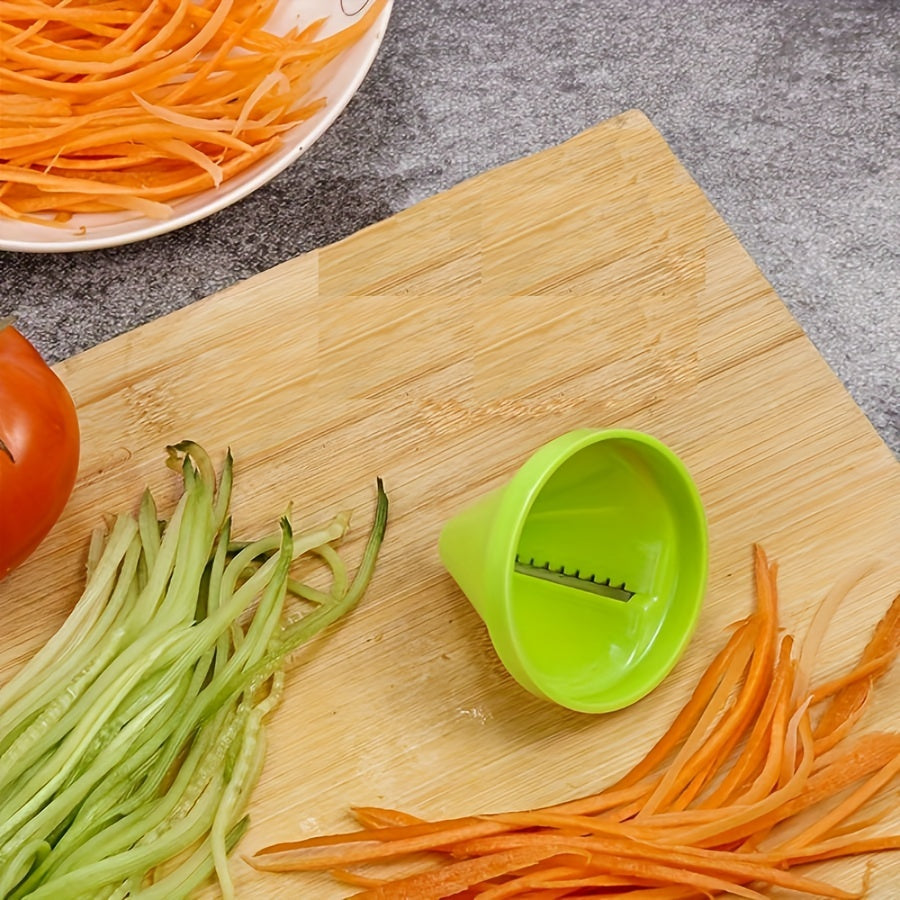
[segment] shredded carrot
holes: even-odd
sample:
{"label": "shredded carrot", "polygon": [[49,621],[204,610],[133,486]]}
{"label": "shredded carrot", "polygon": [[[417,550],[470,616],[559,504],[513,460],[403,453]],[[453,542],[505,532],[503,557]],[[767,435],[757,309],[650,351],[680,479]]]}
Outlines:
{"label": "shredded carrot", "polygon": [[829,681],[818,685],[810,694],[814,705],[820,703],[842,691],[842,690],[863,680],[883,674],[887,670],[895,655],[895,651],[890,651],[882,655],[862,663],[850,671]]}
{"label": "shredded carrot", "polygon": [[747,629],[754,628],[755,634],[755,620],[746,620],[737,624],[732,636],[701,677],[689,701],[672,723],[670,727],[643,759],[638,762],[615,786],[623,788],[633,785],[660,765],[690,730],[694,727],[706,708],[717,687],[723,673],[744,640]]}
{"label": "shredded carrot", "polygon": [[[546,865],[536,872],[528,872],[501,883],[492,886],[477,895],[478,900],[503,900],[510,897],[520,898],[526,890],[532,889],[541,891],[539,897],[554,896],[554,891],[569,891],[576,887],[584,886],[582,869],[566,866],[556,866]],[[615,888],[634,886],[634,878],[599,873],[590,877],[590,887]]]}
{"label": "shredded carrot", "polygon": [[848,839],[844,837],[809,845],[794,853],[786,854],[788,863],[792,865],[833,859],[835,858],[893,850],[900,850],[900,835],[884,835],[879,836]]}
{"label": "shredded carrot", "polygon": [[[570,851],[563,847],[559,848],[550,842],[542,848],[519,848],[453,863],[444,867],[412,875],[361,893],[358,897],[373,900],[409,900],[413,898],[434,896],[450,897],[475,883],[487,881],[539,863],[557,863],[561,856],[568,856]],[[589,860],[590,854],[583,850],[584,857]]]}
{"label": "shredded carrot", "polygon": [[896,754],[893,759],[838,804],[829,810],[812,825],[800,834],[789,840],[783,847],[787,853],[804,846],[827,833],[832,826],[840,822],[857,810],[895,777],[900,771],[900,754]]}
{"label": "shredded carrot", "polygon": [[769,693],[762,710],[747,739],[745,749],[714,791],[699,805],[703,808],[717,809],[733,796],[750,778],[755,776],[747,792],[742,798],[745,802],[760,799],[771,790],[781,768],[781,756],[789,717],[790,689],[793,662],[791,656],[793,641],[791,635],[786,635],[783,639]]}
{"label": "shredded carrot", "polygon": [[[651,795],[642,804],[636,815],[638,819],[646,818],[662,808],[665,800],[677,793],[679,784],[684,785],[689,774],[696,774],[696,769],[688,770],[688,763],[693,764],[699,753],[708,758],[703,749],[709,745],[713,722],[720,714],[735,687],[739,683],[746,665],[756,656],[751,634],[747,633],[748,640],[745,645],[743,654],[736,654],[725,673],[721,682],[696,726],[688,736],[672,763],[668,767],[664,776]],[[716,725],[720,728],[728,714]],[[713,734],[722,734],[719,730]]]}
{"label": "shredded carrot", "polygon": [[802,702],[808,692],[812,671],[827,629],[838,609],[855,586],[859,584],[874,567],[872,563],[868,562],[859,565],[847,573],[836,583],[816,609],[808,628],[798,656],[797,673],[794,684],[793,699],[795,704]]}
{"label": "shredded carrot", "polygon": [[360,40],[382,12],[388,0],[374,0],[363,15],[331,35],[320,37],[321,20],[279,35],[266,30],[277,0],[109,0],[101,4],[75,0],[0,0],[0,81],[3,85],[3,114],[0,118],[0,180],[3,186],[0,216],[51,225],[78,213],[129,210],[156,217],[173,215],[172,202],[221,185],[281,146],[287,131],[319,112],[327,101],[316,93],[315,78],[322,69]]}
{"label": "shredded carrot", "polygon": [[[484,882],[538,863],[557,864],[561,858],[577,851],[557,838],[546,838],[532,845],[490,853],[396,880],[356,896],[370,900],[407,900],[411,898],[450,897],[475,883]],[[759,892],[713,874],[642,859],[634,859],[609,853],[593,852],[584,849],[584,865],[592,870],[579,880],[580,886],[603,886],[610,876],[630,876],[639,883],[650,885],[665,882],[713,891],[729,891],[748,900],[767,900]],[[854,900],[854,895],[842,891],[826,895],[841,900]]]}
{"label": "shredded carrot", "polygon": [[403,811],[379,808],[369,806],[363,807],[356,806],[351,810],[358,823],[365,828],[381,828],[391,825],[404,825],[423,824],[425,820]]}
{"label": "shredded carrot", "polygon": [[[877,669],[869,678],[873,679],[885,672],[900,648],[900,594],[898,594],[888,610],[876,627],[870,640],[863,652],[860,662],[861,667],[876,660],[884,660],[884,666]],[[870,689],[869,679],[864,682],[857,680],[844,686],[833,696],[818,722],[814,732],[817,739],[828,734],[840,725],[845,718],[864,703]]]}
{"label": "shredded carrot", "polygon": [[[358,899],[493,900],[598,895],[636,900],[690,900],[727,894],[760,900],[765,885],[810,895],[845,900],[862,896],[862,891],[829,884],[794,869],[814,862],[900,850],[900,835],[884,828],[885,817],[893,807],[885,794],[900,774],[900,732],[855,732],[863,709],[872,701],[874,681],[887,671],[900,649],[900,595],[878,623],[855,668],[812,688],[813,662],[838,602],[861,577],[857,572],[828,594],[802,644],[786,633],[779,639],[777,570],[759,546],[754,548],[754,577],[757,604],[753,614],[736,623],[729,639],[705,670],[689,700],[662,737],[630,771],[603,791],[539,809],[494,813],[431,821],[401,810],[367,807],[355,808],[359,830],[270,845],[246,859],[253,867],[268,871],[335,871],[335,877],[364,889]],[[416,858],[425,850],[429,867],[413,874],[370,877],[355,867]]]}
{"label": "shredded carrot", "polygon": [[[557,848],[574,854],[590,852],[589,865],[594,867],[597,856],[613,856],[654,864],[665,865],[705,875],[736,877],[749,881],[761,881],[799,891],[817,892],[824,897],[847,897],[846,892],[810,878],[778,868],[779,857],[760,854],[745,854],[693,847],[673,847],[650,841],[638,841],[606,836],[563,836],[559,831],[559,819],[536,813],[519,815],[510,819],[517,825],[528,823],[537,828],[549,826],[556,829],[555,844]],[[547,845],[547,835],[533,832],[505,835],[469,842],[465,845],[470,854],[477,849],[480,855],[507,852],[529,846],[540,848]],[[622,870],[615,874],[638,875],[635,870]],[[607,864],[603,864],[602,873],[613,871]],[[574,823],[565,823],[564,828],[572,828]]]}
{"label": "shredded carrot", "polygon": [[824,756],[827,752],[840,744],[846,737],[852,733],[858,722],[864,715],[872,698],[873,679],[867,679],[862,693],[855,694],[851,703],[844,704],[840,714],[840,721],[835,721],[826,732],[815,738],[815,751],[818,757]]}
{"label": "shredded carrot", "polygon": [[690,781],[698,775],[710,772],[715,761],[724,759],[731,745],[732,736],[741,734],[757,714],[764,701],[772,675],[777,627],[775,579],[775,568],[770,566],[762,548],[757,545],[754,549],[754,570],[758,602],[759,631],[747,674],[740,695],[718,724],[715,731],[703,741],[682,765],[679,760],[668,769],[662,783],[639,812],[640,817],[648,815],[689,786]]}

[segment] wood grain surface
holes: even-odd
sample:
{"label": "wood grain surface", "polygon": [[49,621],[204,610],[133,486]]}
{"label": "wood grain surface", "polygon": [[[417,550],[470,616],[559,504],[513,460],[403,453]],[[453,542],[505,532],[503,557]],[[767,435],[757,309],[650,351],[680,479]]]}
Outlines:
{"label": "wood grain surface", "polygon": [[[840,607],[818,662],[822,677],[847,667],[900,586],[900,467],[714,209],[643,114],[630,111],[539,154],[486,173],[330,247],[305,255],[58,365],[79,407],[84,440],[79,482],[62,519],[35,556],[1,585],[0,682],[57,629],[79,593],[89,533],[105,513],[135,508],[145,483],[165,502],[175,497],[176,477],[164,467],[164,446],[186,437],[200,442],[219,460],[230,445],[236,457],[235,530],[249,534],[271,526],[291,500],[301,524],[352,507],[356,526],[344,552],[355,561],[371,516],[376,474],[383,477],[392,505],[383,556],[368,594],[353,615],[300,656],[269,732],[269,753],[242,849],[349,825],[349,804],[392,805],[431,817],[551,803],[595,790],[645,753],[687,697],[697,676],[723,642],[726,625],[751,609],[751,546],[758,541],[779,564],[784,625],[802,633],[814,607],[845,571],[868,559],[880,563]],[[699,485],[710,523],[709,591],[694,640],[673,673],[656,691],[629,709],[603,717],[573,713],[530,696],[504,673],[478,617],[438,562],[437,539],[443,521],[507,477],[541,444],[571,428],[621,426],[649,431],[681,455]],[[258,874],[237,857],[231,866],[242,898],[340,897],[350,893],[323,876]],[[900,694],[896,671],[881,685],[864,724],[884,730],[900,727]],[[888,899],[900,877],[896,854],[875,862],[870,896]],[[857,888],[868,860],[818,866],[818,874]]]}

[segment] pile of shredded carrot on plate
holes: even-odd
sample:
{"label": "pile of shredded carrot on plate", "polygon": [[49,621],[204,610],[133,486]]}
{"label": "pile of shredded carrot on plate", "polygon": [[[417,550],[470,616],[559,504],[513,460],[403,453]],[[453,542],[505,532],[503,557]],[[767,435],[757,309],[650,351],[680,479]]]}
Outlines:
{"label": "pile of shredded carrot on plate", "polygon": [[318,37],[325,22],[320,19],[278,35],[266,29],[279,0],[0,0],[0,104],[0,216],[44,224],[67,221],[73,213],[131,210],[153,218],[171,216],[170,202],[217,186],[279,148],[285,132],[321,109],[326,100],[310,94],[311,82],[323,68],[362,37],[383,10],[387,0],[375,0],[363,16],[330,36]]}
{"label": "pile of shredded carrot on plate", "polygon": [[[757,546],[754,565],[757,605],[751,616],[733,625],[730,638],[703,674],[687,704],[648,754],[616,783],[597,794],[541,809],[430,821],[394,809],[354,808],[361,830],[270,845],[247,859],[256,869],[271,871],[330,870],[339,879],[363,890],[353,896],[368,898],[475,898],[485,900],[597,896],[635,900],[684,900],[724,895],[766,900],[761,890],[773,886],[826,898],[856,898],[862,893],[823,882],[801,867],[813,862],[900,848],[900,834],[889,834],[880,822],[896,807],[896,790],[887,791],[900,771],[900,733],[855,729],[872,696],[873,683],[886,672],[900,647],[900,594],[877,626],[856,667],[839,678],[812,686],[812,669],[829,619],[861,573],[850,574],[819,606],[801,646],[779,628],[775,566]],[[427,859],[413,874],[365,874],[382,862]]]}

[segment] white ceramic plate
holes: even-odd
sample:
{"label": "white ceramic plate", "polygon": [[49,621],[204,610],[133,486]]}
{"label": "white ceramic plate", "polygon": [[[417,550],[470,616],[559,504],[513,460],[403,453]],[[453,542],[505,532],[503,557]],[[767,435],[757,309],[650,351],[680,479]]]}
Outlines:
{"label": "white ceramic plate", "polygon": [[[392,7],[392,0],[388,1],[377,22],[360,40],[326,68],[315,85],[318,95],[326,98],[327,104],[318,114],[287,133],[280,149],[220,186],[173,203],[174,215],[164,220],[155,220],[132,212],[74,215],[67,228],[47,227],[0,218],[0,250],[26,252],[65,252],[91,250],[130,243],[175,230],[208,216],[240,200],[269,181],[292,163],[316,141],[336,119],[357,91],[374,60],[383,39]],[[269,28],[280,33],[294,25],[325,16],[329,18],[322,34],[336,31],[360,16],[369,3],[365,0],[281,0]]]}

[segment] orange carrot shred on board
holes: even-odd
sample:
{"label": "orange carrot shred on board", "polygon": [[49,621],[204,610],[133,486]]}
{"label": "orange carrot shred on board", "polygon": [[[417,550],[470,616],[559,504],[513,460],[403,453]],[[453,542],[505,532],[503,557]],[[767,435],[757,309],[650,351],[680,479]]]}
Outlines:
{"label": "orange carrot shred on board", "polygon": [[850,671],[821,684],[811,691],[813,705],[823,702],[847,688],[871,677],[876,677],[886,672],[896,655],[898,651],[895,649],[862,663]]}
{"label": "orange carrot shred on board", "polygon": [[730,748],[734,737],[740,736],[762,706],[771,678],[777,627],[776,592],[774,582],[774,570],[770,566],[763,550],[757,546],[754,550],[754,575],[757,588],[759,629],[746,678],[736,701],[723,715],[715,730],[706,738],[701,734],[694,745],[688,743],[682,748],[687,758],[682,761],[677,759],[667,770],[663,780],[638,813],[641,818],[651,814],[662,805],[668,804],[683,791],[689,788],[693,779],[711,774],[717,761],[722,761]]}
{"label": "orange carrot shred on board", "polygon": [[[605,856],[613,856],[669,866],[708,875],[726,875],[740,883],[760,881],[794,890],[816,892],[823,896],[845,896],[845,892],[813,879],[781,869],[778,864],[783,857],[779,854],[745,854],[699,848],[666,846],[650,841],[635,841],[607,836],[565,837],[557,834],[560,848],[566,847],[573,852],[585,850]],[[545,833],[516,833],[467,842],[466,849],[471,853],[477,846],[483,854],[509,851],[528,846],[541,847],[547,840]],[[547,821],[539,814],[535,814],[533,822]],[[526,813],[518,819],[520,823],[528,818]]]}
{"label": "orange carrot shred on board", "polygon": [[888,610],[877,625],[870,640],[864,649],[860,662],[860,668],[883,658],[886,665],[876,668],[866,681],[853,680],[831,696],[829,703],[816,725],[814,734],[818,738],[828,734],[840,725],[842,721],[864,702],[871,686],[869,680],[885,673],[900,650],[900,594],[898,594]]}
{"label": "orange carrot shred on board", "polygon": [[755,627],[755,622],[748,619],[738,624],[729,640],[700,678],[689,701],[675,719],[670,727],[649,752],[620,780],[612,788],[628,787],[636,783],[645,776],[651,773],[663,762],[701,717],[733,655],[744,641],[747,630]]}
{"label": "orange carrot shred on board", "polygon": [[851,592],[875,567],[871,561],[857,565],[845,573],[832,587],[815,609],[803,640],[798,647],[797,673],[795,678],[792,702],[796,705],[803,701],[808,693],[814,664],[819,654],[824,637],[839,608]]}
{"label": "orange carrot shred on board", "polygon": [[0,129],[0,178],[6,183],[0,217],[53,225],[75,213],[134,210],[143,215],[172,216],[172,203],[222,184],[282,146],[286,132],[320,112],[327,102],[315,89],[314,76],[352,47],[372,28],[388,1],[374,0],[360,16],[322,37],[323,19],[278,34],[266,29],[277,4],[274,0],[118,0],[87,6],[19,0],[0,0],[0,81],[4,85]]}
{"label": "orange carrot shred on board", "polygon": [[363,828],[381,828],[387,826],[397,826],[422,824],[427,821],[404,811],[366,806],[355,806],[350,809],[354,817]]}
{"label": "orange carrot shred on board", "polygon": [[[448,864],[442,867],[405,877],[356,895],[367,900],[406,900],[410,898],[451,897],[474,884],[483,883],[500,876],[512,874],[525,867],[540,863],[557,865],[561,857],[571,856],[572,852],[564,843],[551,838],[538,846],[507,850]],[[758,892],[720,876],[640,859],[632,859],[609,854],[596,853],[585,856],[585,864],[591,868],[582,881],[585,886],[596,884],[602,887],[611,874],[627,876],[651,886],[663,882],[720,892],[727,891],[750,900],[767,900]],[[843,892],[829,894],[837,900],[853,900],[855,895]]]}
{"label": "orange carrot shred on board", "polygon": [[[734,707],[726,710],[726,704],[748,665],[752,665],[755,653],[754,644],[749,639],[743,648],[743,652],[735,655],[703,714],[694,729],[688,736],[675,758],[667,767],[665,774],[655,789],[636,812],[637,819],[641,819],[651,815],[658,810],[667,808],[666,800],[676,795],[680,789],[687,786],[689,779],[698,773],[695,761],[702,754],[705,765],[711,768],[710,754],[705,751],[716,732],[712,730],[717,717],[722,716],[716,727],[720,727],[727,719]],[[714,749],[721,749],[720,741]],[[748,632],[747,637],[752,638],[752,634]]]}
{"label": "orange carrot shred on board", "polygon": [[[537,872],[528,872],[487,888],[477,894],[478,900],[504,900],[511,897],[520,898],[526,890],[541,891],[541,897],[553,891],[570,891],[574,888],[585,886],[582,870],[574,867],[546,865]],[[609,889],[614,888],[633,887],[635,883],[633,878],[598,873],[590,877],[590,887]]]}
{"label": "orange carrot shred on board", "polygon": [[[726,644],[705,669],[685,706],[641,761],[609,787],[591,795],[532,810],[498,812],[434,821],[396,809],[355,807],[359,830],[270,845],[245,858],[254,867],[268,871],[328,871],[363,889],[359,898],[437,900],[575,897],[590,895],[651,900],[688,900],[727,894],[760,900],[766,886],[837,900],[861,897],[861,891],[831,884],[794,869],[817,862],[900,850],[900,835],[884,824],[892,810],[885,793],[900,775],[900,732],[856,732],[864,709],[872,702],[875,680],[885,675],[900,647],[900,596],[877,624],[855,668],[814,688],[812,666],[839,601],[862,576],[848,577],[825,597],[825,608],[813,617],[812,634],[800,644],[788,632],[779,638],[777,568],[758,545],[752,554],[756,607],[752,614],[736,623]],[[356,867],[414,860],[428,867],[415,873],[366,875]]]}
{"label": "orange carrot shred on board", "polygon": [[[567,857],[572,854],[567,849],[555,846],[552,842],[542,848],[521,848],[464,860],[408,876],[360,893],[357,897],[377,900],[408,900],[408,898],[433,896],[450,897],[477,883],[483,883],[533,865],[537,863],[558,862],[561,857]],[[584,853],[586,861],[591,855]]]}
{"label": "orange carrot shred on board", "polygon": [[844,838],[831,840],[809,845],[790,853],[786,854],[788,864],[806,864],[812,862],[824,861],[840,857],[892,850],[900,850],[900,835],[886,835],[871,837],[863,837],[852,840]]}
{"label": "orange carrot shred on board", "polygon": [[624,896],[632,900],[713,900],[713,896],[720,896],[707,891],[699,891],[693,888],[671,885],[663,887],[637,889],[626,893],[616,892],[609,893],[605,896],[611,900],[621,900]]}
{"label": "orange carrot shred on board", "polygon": [[745,803],[760,798],[770,791],[781,769],[781,756],[789,715],[790,690],[793,662],[791,656],[793,641],[791,635],[786,635],[782,640],[775,671],[765,703],[747,738],[745,749],[719,784],[700,804],[701,808],[715,809],[734,799],[737,793],[747,783],[749,792],[740,796]]}

